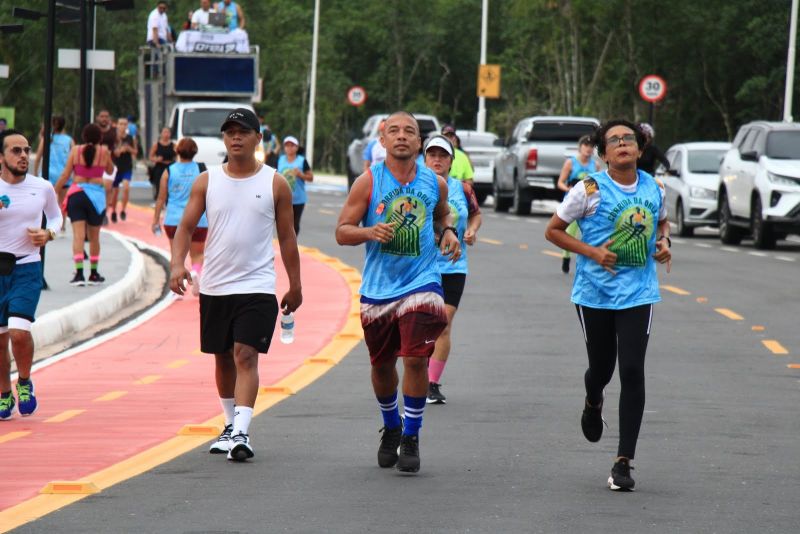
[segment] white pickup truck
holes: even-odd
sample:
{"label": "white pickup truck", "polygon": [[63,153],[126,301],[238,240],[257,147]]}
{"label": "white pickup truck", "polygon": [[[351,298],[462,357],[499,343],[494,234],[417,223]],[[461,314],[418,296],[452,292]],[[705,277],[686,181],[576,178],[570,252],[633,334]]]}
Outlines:
{"label": "white pickup truck", "polygon": [[[198,151],[194,159],[199,162],[203,162],[209,165],[216,165],[221,163],[226,155],[226,150],[220,130],[221,125],[229,113],[240,106],[254,111],[250,104],[223,101],[201,102],[183,102],[176,104],[172,111],[170,122],[170,126],[172,138],[175,141],[185,137],[190,137],[197,143]],[[260,160],[263,161],[263,149],[260,145]]]}
{"label": "white pickup truck", "polygon": [[498,212],[504,212],[509,210],[518,215],[530,214],[532,201],[538,199],[562,200],[563,194],[556,185],[562,167],[566,158],[577,154],[577,144],[580,137],[591,134],[599,125],[599,120],[591,117],[559,116],[536,116],[523,119],[516,126],[511,137],[504,142],[504,149],[495,158],[493,182],[494,210]]}

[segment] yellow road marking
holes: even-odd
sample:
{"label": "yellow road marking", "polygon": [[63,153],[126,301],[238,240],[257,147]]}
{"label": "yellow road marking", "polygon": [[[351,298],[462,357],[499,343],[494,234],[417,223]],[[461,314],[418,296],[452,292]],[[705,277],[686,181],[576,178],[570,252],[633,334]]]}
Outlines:
{"label": "yellow road marking", "polygon": [[800,364],[794,363],[792,364],[787,364],[787,367],[791,369],[800,369]]}
{"label": "yellow road marking", "polygon": [[752,331],[765,331],[765,327],[760,325],[753,325],[751,328]]}
{"label": "yellow road marking", "polygon": [[332,211],[333,210],[322,209],[318,209],[318,211],[320,214],[329,215],[336,215],[336,212]]}
{"label": "yellow road marking", "polygon": [[60,423],[68,420],[77,416],[86,411],[85,409],[78,409],[74,410],[67,410],[44,421],[44,423]]}
{"label": "yellow road marking", "polygon": [[662,285],[661,288],[670,292],[674,293],[678,295],[690,295],[691,293],[687,291],[677,287],[668,285]]}
{"label": "yellow road marking", "polygon": [[743,320],[742,316],[731,310],[726,308],[715,308],[716,312],[732,320],[738,321]]}
{"label": "yellow road marking", "polygon": [[85,495],[97,493],[100,491],[95,484],[90,481],[57,481],[49,483],[39,492],[43,494],[81,494]]}
{"label": "yellow road marking", "polygon": [[559,253],[549,250],[543,250],[542,253],[546,255],[558,258],[562,258],[564,256],[560,253]]}
{"label": "yellow road marking", "polygon": [[15,439],[21,438],[31,434],[31,431],[14,431],[0,436],[0,443],[5,443],[11,441]]}
{"label": "yellow road marking", "polygon": [[527,250],[529,248],[527,244],[520,244],[519,247],[519,249],[523,250]]}
{"label": "yellow road marking", "polygon": [[776,340],[762,340],[762,344],[769,350],[774,354],[779,355],[783,355],[788,354],[788,350],[784,347]]}
{"label": "yellow road marking", "polygon": [[118,390],[116,391],[112,391],[106,394],[94,399],[93,402],[100,402],[111,401],[119,398],[124,396],[129,392],[125,391]]}
{"label": "yellow road marking", "polygon": [[704,297],[699,297],[695,300],[699,303],[706,303],[708,302],[708,298]]}
{"label": "yellow road marking", "polygon": [[189,360],[183,359],[179,359],[167,364],[167,367],[171,369],[176,369],[181,367],[184,366],[189,363]]}
{"label": "yellow road marking", "polygon": [[503,242],[496,240],[488,238],[486,238],[480,237],[482,238],[478,238],[478,241],[483,243],[495,245],[503,245]]}
{"label": "yellow road marking", "polygon": [[[208,436],[177,436],[114,465],[86,476],[83,480],[91,481],[101,491],[121,482],[148,471],[208,442]],[[11,530],[85,498],[85,494],[41,494],[0,512],[0,532]],[[364,338],[358,313],[360,307],[359,286],[353,282],[348,282],[352,294],[350,314],[342,329],[336,336],[313,357],[330,357],[338,363]],[[285,386],[287,390],[298,391],[309,385],[329,371],[333,367],[325,365],[303,365],[280,381],[276,386]],[[290,396],[275,394],[258,397],[254,409],[254,415],[260,414]],[[320,253],[310,254],[301,246],[300,251],[307,254],[339,271],[346,264],[326,261],[327,256]],[[224,425],[224,418],[220,415],[201,424],[216,425],[221,429]]]}
{"label": "yellow road marking", "polygon": [[147,375],[138,380],[133,383],[139,385],[144,385],[148,384],[153,383],[163,377],[161,376],[163,375]]}

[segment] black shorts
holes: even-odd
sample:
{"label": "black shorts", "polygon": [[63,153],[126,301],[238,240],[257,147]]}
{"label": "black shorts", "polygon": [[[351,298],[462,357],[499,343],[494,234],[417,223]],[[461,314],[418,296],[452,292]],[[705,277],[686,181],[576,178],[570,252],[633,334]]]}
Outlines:
{"label": "black shorts", "polygon": [[91,201],[84,191],[79,191],[69,196],[67,203],[67,214],[72,222],[84,221],[91,226],[101,226],[103,222],[103,218],[105,214],[105,208],[99,215]]}
{"label": "black shorts", "polygon": [[200,293],[201,335],[201,351],[210,354],[222,354],[232,349],[235,342],[253,347],[260,353],[267,353],[274,332],[279,310],[276,295],[259,293],[253,294],[239,294],[219,296],[210,296]]}
{"label": "black shorts", "polygon": [[465,286],[466,274],[458,273],[451,274],[442,274],[442,285],[444,296],[444,300],[445,304],[458,308]]}

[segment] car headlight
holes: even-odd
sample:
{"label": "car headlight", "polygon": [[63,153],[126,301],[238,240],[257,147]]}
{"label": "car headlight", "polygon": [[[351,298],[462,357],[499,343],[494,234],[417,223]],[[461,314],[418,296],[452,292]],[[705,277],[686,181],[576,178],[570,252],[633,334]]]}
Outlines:
{"label": "car headlight", "polygon": [[692,198],[703,199],[709,199],[713,200],[716,199],[716,191],[711,189],[707,189],[702,187],[690,187],[690,195]]}
{"label": "car headlight", "polygon": [[796,178],[787,177],[767,172],[767,176],[769,181],[777,185],[790,186],[796,186],[800,185],[800,179]]}

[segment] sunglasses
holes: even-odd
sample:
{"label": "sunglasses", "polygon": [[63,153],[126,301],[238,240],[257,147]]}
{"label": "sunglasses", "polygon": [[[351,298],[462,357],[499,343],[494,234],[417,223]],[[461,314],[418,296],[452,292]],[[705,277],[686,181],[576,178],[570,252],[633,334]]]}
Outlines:
{"label": "sunglasses", "polygon": [[26,146],[28,147],[13,147],[9,149],[12,154],[16,156],[20,156],[23,152],[27,155],[29,155],[31,151],[31,146]]}

